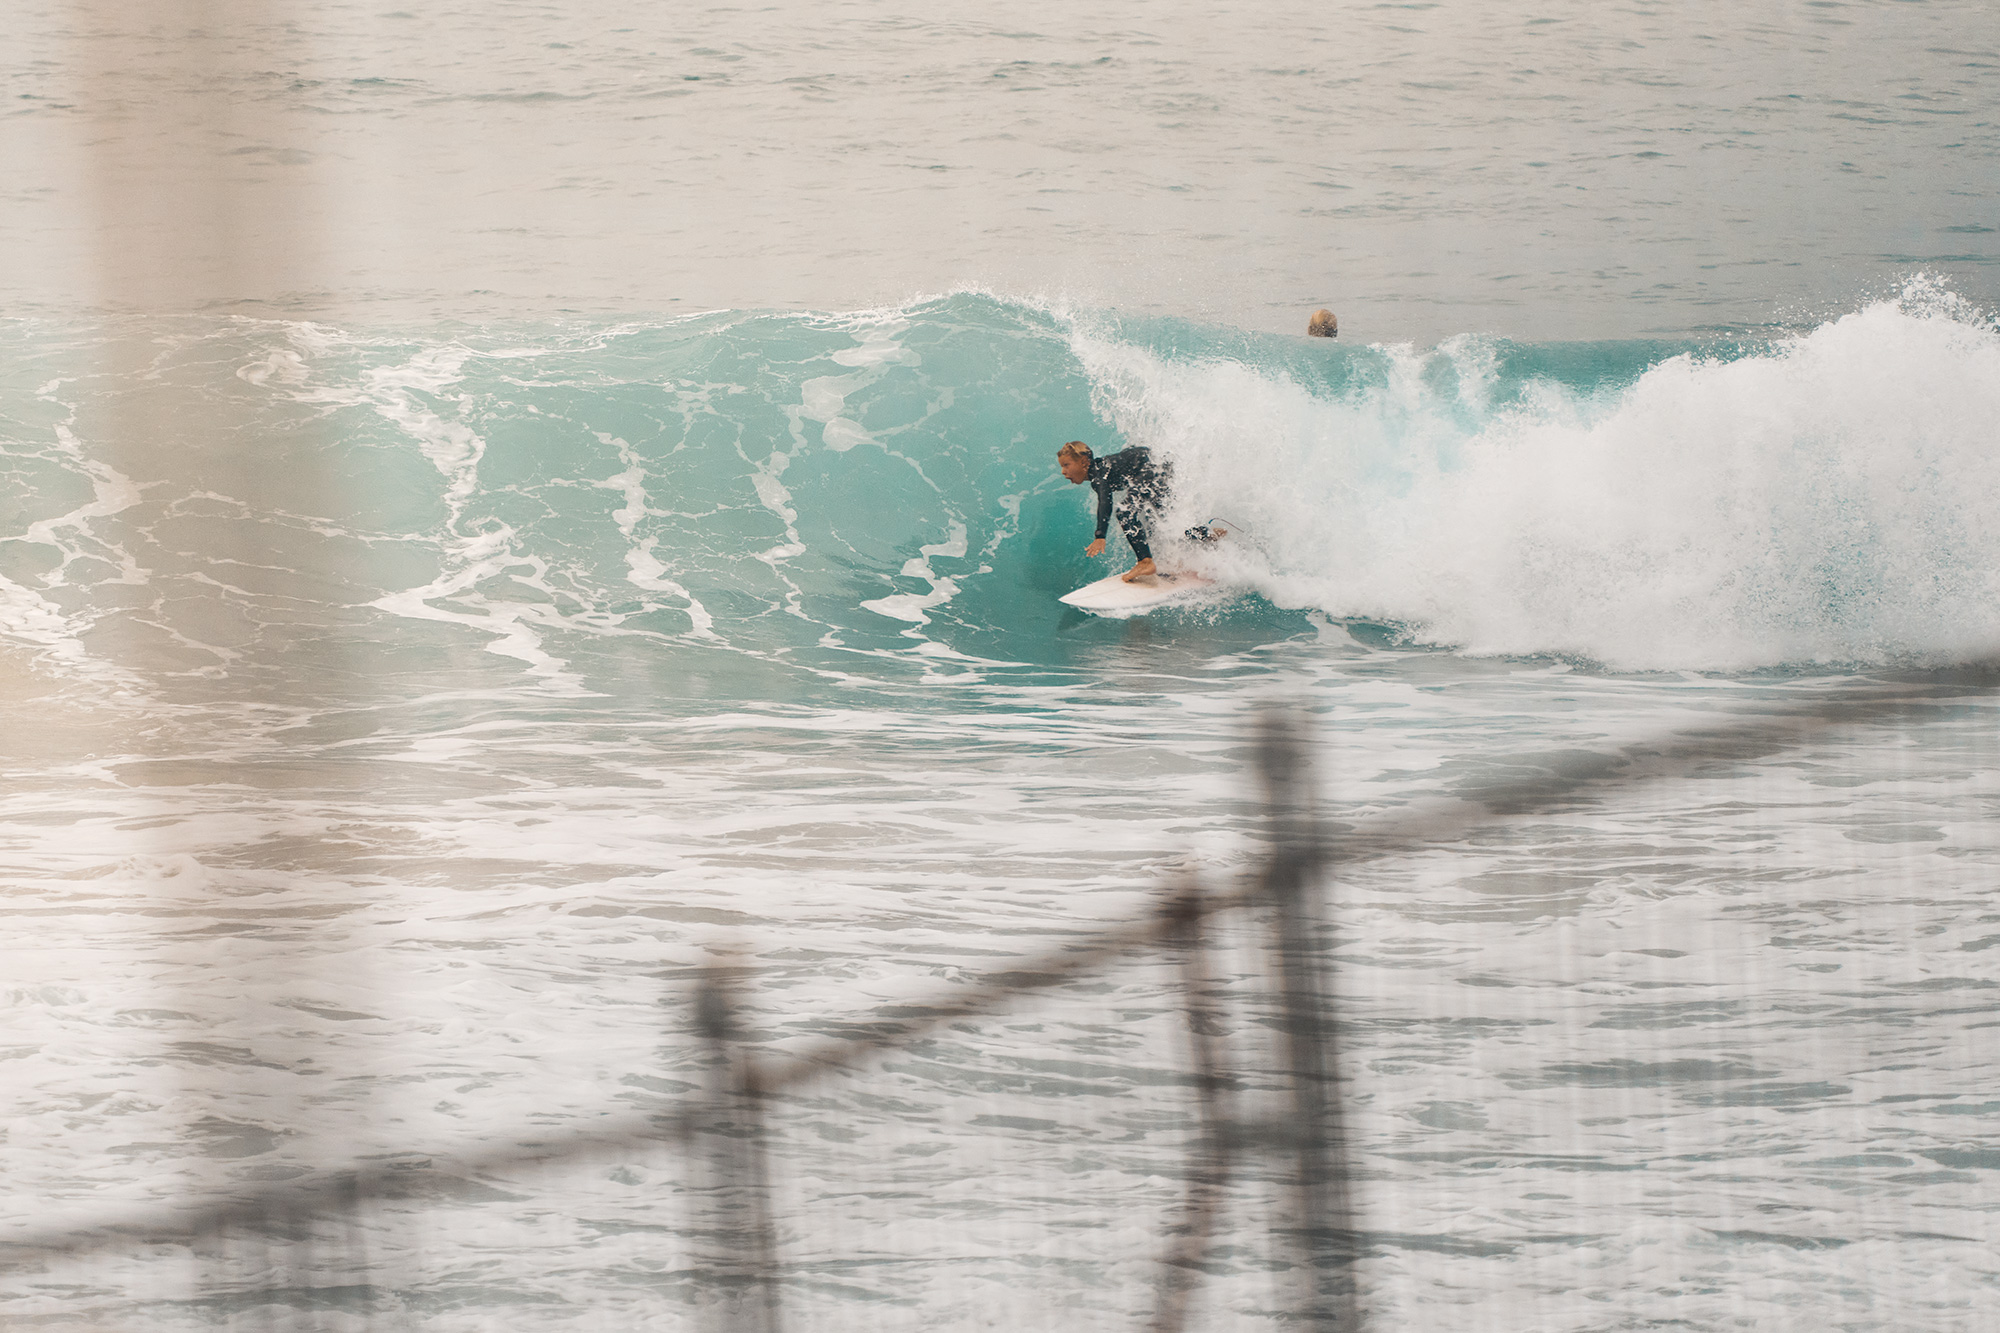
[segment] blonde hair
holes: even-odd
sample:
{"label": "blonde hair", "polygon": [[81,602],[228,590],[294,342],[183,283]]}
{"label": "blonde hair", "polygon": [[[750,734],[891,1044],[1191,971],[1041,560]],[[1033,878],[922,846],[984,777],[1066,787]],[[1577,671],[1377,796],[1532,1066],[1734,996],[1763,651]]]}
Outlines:
{"label": "blonde hair", "polygon": [[1093,460],[1092,449],[1081,441],[1071,441],[1062,445],[1057,452],[1057,459],[1078,458],[1087,465]]}

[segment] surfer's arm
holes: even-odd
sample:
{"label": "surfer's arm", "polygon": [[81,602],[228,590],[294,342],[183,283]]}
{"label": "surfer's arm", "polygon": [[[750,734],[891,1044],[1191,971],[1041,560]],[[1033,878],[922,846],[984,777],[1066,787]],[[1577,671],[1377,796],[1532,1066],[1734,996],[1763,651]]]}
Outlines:
{"label": "surfer's arm", "polygon": [[1113,506],[1113,489],[1108,480],[1098,491],[1098,500],[1094,538],[1100,544],[1106,537]]}

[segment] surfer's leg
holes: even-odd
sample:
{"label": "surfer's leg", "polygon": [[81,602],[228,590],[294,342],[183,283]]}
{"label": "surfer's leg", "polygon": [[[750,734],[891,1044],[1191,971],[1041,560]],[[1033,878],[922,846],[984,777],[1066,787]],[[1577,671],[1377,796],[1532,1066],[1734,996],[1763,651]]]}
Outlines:
{"label": "surfer's leg", "polygon": [[1117,516],[1118,522],[1131,547],[1136,558],[1143,561],[1151,559],[1152,555],[1148,540],[1148,519],[1151,515],[1141,506],[1128,503],[1120,507]]}
{"label": "surfer's leg", "polygon": [[1152,514],[1146,506],[1133,504],[1129,502],[1118,511],[1118,521],[1133,551],[1137,564],[1122,577],[1128,582],[1157,572],[1148,541],[1147,520]]}

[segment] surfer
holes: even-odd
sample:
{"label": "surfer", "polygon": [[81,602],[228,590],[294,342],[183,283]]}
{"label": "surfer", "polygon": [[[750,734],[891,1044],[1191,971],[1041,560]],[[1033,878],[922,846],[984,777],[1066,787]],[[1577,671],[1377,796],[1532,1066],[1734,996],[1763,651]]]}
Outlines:
{"label": "surfer", "polygon": [[1095,537],[1085,553],[1092,558],[1102,554],[1113,507],[1113,492],[1124,491],[1125,502],[1117,508],[1118,521],[1137,559],[1133,568],[1121,577],[1127,582],[1158,573],[1148,540],[1150,526],[1159,516],[1166,502],[1171,464],[1155,463],[1146,448],[1134,445],[1102,459],[1094,458],[1091,448],[1079,440],[1063,444],[1056,454],[1062,475],[1073,484],[1089,483],[1098,496]]}

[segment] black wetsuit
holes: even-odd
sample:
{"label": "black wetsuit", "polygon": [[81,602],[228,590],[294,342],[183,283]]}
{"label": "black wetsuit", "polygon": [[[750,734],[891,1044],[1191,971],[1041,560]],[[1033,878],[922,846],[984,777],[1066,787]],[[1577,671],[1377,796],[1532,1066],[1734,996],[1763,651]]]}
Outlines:
{"label": "black wetsuit", "polygon": [[1138,561],[1152,558],[1147,531],[1166,503],[1171,464],[1153,462],[1146,447],[1130,446],[1115,454],[1091,460],[1086,478],[1098,497],[1095,538],[1104,539],[1113,510],[1113,492],[1125,491],[1125,503],[1118,508],[1118,521]]}

